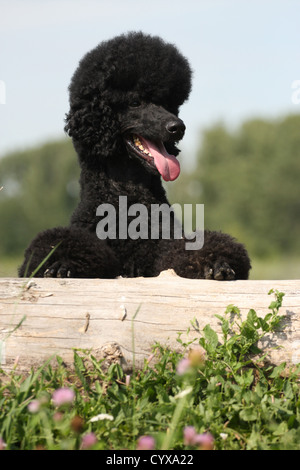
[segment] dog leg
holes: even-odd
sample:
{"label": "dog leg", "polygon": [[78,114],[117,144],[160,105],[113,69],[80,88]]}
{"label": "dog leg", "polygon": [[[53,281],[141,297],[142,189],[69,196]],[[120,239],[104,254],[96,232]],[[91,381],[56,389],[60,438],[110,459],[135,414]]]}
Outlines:
{"label": "dog leg", "polygon": [[105,241],[100,240],[94,235],[86,230],[75,227],[58,227],[40,233],[31,243],[25,252],[25,258],[23,263],[19,270],[19,277],[29,276],[40,277],[57,277],[62,278],[66,277],[89,278],[114,278],[118,275],[120,270],[118,261],[112,249],[107,245]]}

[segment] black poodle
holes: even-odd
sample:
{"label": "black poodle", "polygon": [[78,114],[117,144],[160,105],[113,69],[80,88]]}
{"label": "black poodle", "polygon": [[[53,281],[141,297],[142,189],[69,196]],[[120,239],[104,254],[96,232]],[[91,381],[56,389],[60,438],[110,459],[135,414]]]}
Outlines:
{"label": "black poodle", "polygon": [[[185,124],[178,117],[179,106],[188,98],[191,87],[191,70],[188,62],[173,45],[165,43],[162,39],[139,33],[130,33],[102,43],[83,57],[72,79],[70,86],[70,110],[66,117],[66,132],[72,137],[81,168],[81,195],[79,204],[72,216],[69,227],[59,227],[47,230],[37,235],[25,252],[25,259],[19,270],[19,276],[100,278],[156,276],[163,270],[171,268],[182,277],[224,280],[247,279],[250,268],[250,262],[245,248],[228,235],[209,231],[204,231],[204,244],[201,249],[187,249],[185,234],[181,237],[174,236],[175,228],[171,229],[171,238],[163,236],[162,215],[156,236],[151,236],[153,228],[152,207],[170,207],[160,179],[167,181],[176,179],[180,171],[176,143],[184,136]],[[121,205],[125,200],[128,208],[144,207],[146,211],[138,223],[132,212],[125,213]],[[136,230],[130,237],[129,227],[134,221]],[[111,206],[115,217],[108,216]],[[169,211],[172,226],[173,212]]]}

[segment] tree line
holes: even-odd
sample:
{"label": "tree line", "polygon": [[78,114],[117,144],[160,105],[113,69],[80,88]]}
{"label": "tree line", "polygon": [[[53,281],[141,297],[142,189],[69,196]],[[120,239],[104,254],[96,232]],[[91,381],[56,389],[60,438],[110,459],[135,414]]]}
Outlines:
{"label": "tree line", "polygon": [[[177,181],[167,184],[167,191],[171,203],[192,204],[204,204],[205,212],[205,227],[230,233],[247,246],[251,256],[264,258],[279,255],[299,256],[300,250],[300,115],[290,115],[277,119],[253,119],[245,121],[235,130],[229,129],[220,122],[203,131],[194,169],[188,172],[183,171]],[[0,256],[20,256],[31,239],[41,230],[68,223],[73,210],[78,202],[79,190],[79,168],[76,155],[70,140],[64,139],[29,150],[12,153],[0,159],[0,210]]]}
{"label": "tree line", "polygon": [[300,249],[300,115],[290,115],[285,117],[272,120],[254,119],[244,122],[238,129],[230,130],[223,124],[217,124],[204,131],[194,170],[182,175],[170,189],[170,198],[182,203],[203,203],[205,208],[205,227],[230,233],[246,245],[252,256],[264,258],[280,255],[299,256]]}

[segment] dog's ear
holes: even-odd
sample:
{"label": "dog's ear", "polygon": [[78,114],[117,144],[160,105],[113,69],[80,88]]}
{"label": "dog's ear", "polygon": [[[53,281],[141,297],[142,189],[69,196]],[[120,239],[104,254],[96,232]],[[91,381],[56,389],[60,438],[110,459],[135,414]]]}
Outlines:
{"label": "dog's ear", "polygon": [[116,153],[120,145],[120,126],[115,114],[105,100],[101,96],[100,90],[89,90],[89,93],[81,94],[80,98],[71,101],[70,110],[65,119],[65,130],[72,139],[80,160],[94,165],[100,163],[101,159],[105,159]]}

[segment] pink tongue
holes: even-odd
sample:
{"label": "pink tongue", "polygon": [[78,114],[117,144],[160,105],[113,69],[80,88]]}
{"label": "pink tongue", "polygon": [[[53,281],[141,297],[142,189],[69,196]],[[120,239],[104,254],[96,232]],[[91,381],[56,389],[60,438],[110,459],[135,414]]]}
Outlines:
{"label": "pink tongue", "polygon": [[169,154],[162,143],[158,146],[152,142],[141,137],[139,137],[144,147],[147,147],[154,159],[155,165],[165,181],[172,181],[176,179],[179,175],[180,171],[180,165],[178,161],[175,156]]}

